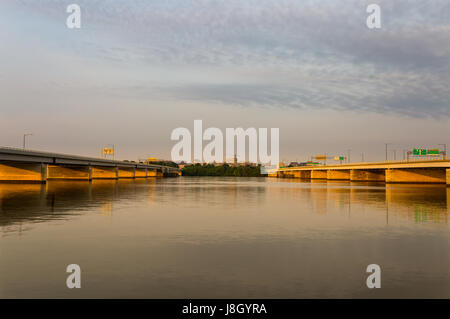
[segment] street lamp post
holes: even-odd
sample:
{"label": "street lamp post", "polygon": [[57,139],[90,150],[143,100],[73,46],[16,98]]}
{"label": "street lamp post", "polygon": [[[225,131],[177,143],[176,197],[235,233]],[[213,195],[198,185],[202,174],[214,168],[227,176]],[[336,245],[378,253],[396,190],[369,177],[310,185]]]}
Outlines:
{"label": "street lamp post", "polygon": [[350,163],[350,159],[351,149],[348,149],[347,152],[347,156],[348,154],[347,159],[348,163]]}
{"label": "street lamp post", "polygon": [[23,135],[23,147],[24,151],[26,147],[26,138],[27,136],[31,136],[34,134],[30,133],[27,133]]}
{"label": "street lamp post", "polygon": [[438,144],[439,147],[440,145],[444,146],[444,160],[448,159],[447,158],[447,151],[446,153],[447,144]]}
{"label": "street lamp post", "polygon": [[388,161],[388,145],[390,145],[393,143],[385,143],[385,160]]}

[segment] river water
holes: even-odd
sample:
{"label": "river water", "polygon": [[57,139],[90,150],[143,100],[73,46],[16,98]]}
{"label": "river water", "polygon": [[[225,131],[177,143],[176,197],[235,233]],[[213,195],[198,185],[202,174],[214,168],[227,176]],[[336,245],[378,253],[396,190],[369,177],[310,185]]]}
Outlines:
{"label": "river water", "polygon": [[[309,182],[291,179],[207,177],[180,177],[161,179],[79,182],[49,182],[45,185],[0,184],[0,298],[301,298],[450,298],[450,188],[438,185],[392,185],[325,181]],[[77,263],[81,268],[81,289],[67,289],[66,266]],[[368,264],[378,264],[381,268],[381,289],[368,289],[366,283]]]}

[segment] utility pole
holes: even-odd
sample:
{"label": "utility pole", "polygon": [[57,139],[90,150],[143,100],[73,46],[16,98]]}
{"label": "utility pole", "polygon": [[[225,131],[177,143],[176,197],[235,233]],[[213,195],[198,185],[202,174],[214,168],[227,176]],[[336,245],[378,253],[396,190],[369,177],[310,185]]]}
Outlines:
{"label": "utility pole", "polygon": [[26,147],[26,138],[27,136],[31,136],[34,134],[30,133],[27,133],[23,135],[23,147],[24,151]]}
{"label": "utility pole", "polygon": [[446,148],[447,150],[447,144],[438,144],[439,147],[440,145],[444,146],[444,160],[448,159],[447,158],[447,153]]}
{"label": "utility pole", "polygon": [[390,145],[393,143],[385,143],[385,160],[388,161],[388,145]]}

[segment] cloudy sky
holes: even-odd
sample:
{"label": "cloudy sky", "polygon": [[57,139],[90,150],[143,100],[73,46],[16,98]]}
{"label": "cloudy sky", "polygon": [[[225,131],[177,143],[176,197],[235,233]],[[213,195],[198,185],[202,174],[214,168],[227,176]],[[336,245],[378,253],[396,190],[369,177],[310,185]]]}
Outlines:
{"label": "cloudy sky", "polygon": [[[178,127],[193,128],[194,119],[202,119],[204,127],[280,127],[280,158],[288,160],[306,160],[313,154],[341,155],[351,149],[352,162],[360,160],[363,152],[367,161],[384,159],[384,143],[393,143],[389,148],[397,150],[397,159],[401,158],[403,150],[418,146],[434,148],[440,143],[450,143],[450,4],[448,0],[369,1],[309,0],[90,0],[18,0],[0,2],[0,146],[21,146],[23,132],[32,132],[29,148],[97,156],[102,145],[115,143],[120,158],[134,159],[149,156],[168,158],[174,142],[170,140],[171,131]],[[75,2],[81,6],[81,29],[67,29],[66,6]],[[368,29],[366,8],[372,2],[381,6],[382,29]]]}

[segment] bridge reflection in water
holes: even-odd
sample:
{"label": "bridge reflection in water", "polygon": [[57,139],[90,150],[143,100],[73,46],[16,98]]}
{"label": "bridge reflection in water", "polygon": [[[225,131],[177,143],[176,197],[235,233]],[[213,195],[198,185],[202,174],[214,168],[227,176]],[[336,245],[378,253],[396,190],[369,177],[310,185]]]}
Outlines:
{"label": "bridge reflection in water", "polygon": [[350,218],[352,212],[359,214],[363,213],[371,208],[378,211],[383,210],[386,212],[386,222],[389,223],[389,216],[399,218],[404,218],[418,222],[425,222],[448,223],[450,211],[450,188],[444,185],[430,184],[387,184],[376,182],[358,182],[311,180],[312,181],[304,181],[296,179],[283,179],[283,183],[301,184],[310,185],[310,187],[302,188],[283,188],[282,192],[302,193],[302,198],[307,200],[311,206],[311,211],[320,214],[325,214],[330,211],[329,206],[331,204],[339,211],[343,214],[347,213]]}
{"label": "bridge reflection in water", "polygon": [[[297,179],[203,177],[181,177],[170,179],[139,179],[76,181],[49,181],[45,184],[0,184],[0,297],[104,298],[128,297],[133,298],[295,298],[414,297],[449,298],[450,235],[448,227],[450,189],[444,185],[415,185],[338,181],[304,181]],[[366,268],[369,263],[379,263],[383,270],[383,289],[369,290],[365,287]],[[67,290],[65,267],[70,263],[79,263],[83,270],[83,289]]]}
{"label": "bridge reflection in water", "polygon": [[[149,179],[147,180],[95,180],[89,183],[81,181],[50,181],[46,184],[0,184],[0,226],[7,232],[6,226],[18,225],[24,222],[41,222],[49,220],[65,219],[82,214],[86,211],[97,210],[105,216],[112,216],[115,202],[122,201],[136,202],[143,201],[149,203],[167,200],[167,190],[172,198],[184,192],[182,184],[174,183],[170,189],[155,187],[157,183],[166,184],[162,181]],[[330,211],[329,205],[334,205],[333,209],[351,218],[352,212],[360,214],[371,208],[386,211],[386,223],[393,218],[413,220],[418,223],[425,222],[443,223],[447,224],[450,211],[450,188],[438,185],[396,184],[384,186],[377,183],[330,181],[313,181],[308,182],[291,179],[285,179],[280,183],[271,179],[270,184],[301,184],[302,187],[269,187],[270,192],[277,192],[293,201],[300,199],[307,202],[312,212],[323,215]],[[222,189],[219,196],[225,197],[230,208],[237,207],[245,200],[238,191],[244,186],[231,184]],[[267,195],[266,190],[256,187],[259,191],[256,200],[261,202]],[[206,196],[213,205],[216,193],[212,192]],[[200,194],[193,191],[194,200],[204,200]]]}

